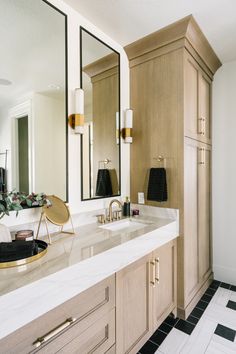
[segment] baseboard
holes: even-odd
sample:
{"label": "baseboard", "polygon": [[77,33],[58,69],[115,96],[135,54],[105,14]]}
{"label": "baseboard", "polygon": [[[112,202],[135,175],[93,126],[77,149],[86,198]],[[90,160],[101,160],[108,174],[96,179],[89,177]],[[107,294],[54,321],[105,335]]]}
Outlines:
{"label": "baseboard", "polygon": [[209,277],[206,281],[198,291],[194,297],[191,301],[186,307],[185,309],[181,308],[178,308],[177,311],[177,316],[180,318],[185,320],[189,315],[195,307],[198,302],[211,283],[213,278],[213,273],[211,273]]}
{"label": "baseboard", "polygon": [[222,282],[228,283],[232,285],[236,285],[236,268],[231,268],[218,265],[213,265],[214,279],[218,280]]}

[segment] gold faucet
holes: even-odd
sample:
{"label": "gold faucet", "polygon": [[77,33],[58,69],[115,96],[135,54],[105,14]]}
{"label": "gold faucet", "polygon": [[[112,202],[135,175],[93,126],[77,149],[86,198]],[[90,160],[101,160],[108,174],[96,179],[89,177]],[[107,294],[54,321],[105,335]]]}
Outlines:
{"label": "gold faucet", "polygon": [[112,207],[115,202],[120,208],[119,212],[120,211],[122,211],[122,206],[121,202],[117,199],[114,199],[110,202],[109,206],[109,210],[108,219],[109,221],[113,221],[113,216]]}

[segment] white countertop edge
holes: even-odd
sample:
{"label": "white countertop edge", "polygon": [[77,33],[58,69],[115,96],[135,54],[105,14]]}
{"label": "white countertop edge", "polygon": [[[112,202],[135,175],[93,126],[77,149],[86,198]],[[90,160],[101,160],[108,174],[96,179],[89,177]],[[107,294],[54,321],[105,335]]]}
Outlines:
{"label": "white countertop edge", "polygon": [[122,269],[132,263],[150,253],[154,250],[179,236],[177,220],[166,225],[134,239],[78,263],[30,284],[26,285],[0,297],[0,318],[1,322],[0,331],[0,340],[25,325],[65,302]]}

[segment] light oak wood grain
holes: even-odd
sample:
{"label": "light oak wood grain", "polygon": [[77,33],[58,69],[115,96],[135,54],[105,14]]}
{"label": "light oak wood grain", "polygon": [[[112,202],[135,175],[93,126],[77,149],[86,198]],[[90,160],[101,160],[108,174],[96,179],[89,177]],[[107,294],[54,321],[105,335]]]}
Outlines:
{"label": "light oak wood grain", "polygon": [[[116,282],[116,354],[136,354],[161,323],[171,312],[175,312],[177,301],[177,266],[176,268],[177,255],[176,240],[173,240],[150,254],[117,273]],[[158,258],[160,262],[159,267],[156,261]],[[157,280],[157,276],[160,280],[158,284]]]}
{"label": "light oak wood grain", "polygon": [[152,334],[152,322],[151,313],[152,297],[151,299],[152,291],[150,281],[149,266],[151,259],[151,254],[150,254],[117,273],[116,280],[116,354],[136,353]]}
{"label": "light oak wood grain", "polygon": [[[26,325],[10,335],[1,340],[1,351],[5,354],[23,354],[31,352],[35,349],[33,344],[38,338],[43,336],[62,323],[68,318],[72,317],[76,318],[76,322],[68,327],[58,335],[40,348],[43,352],[47,352],[51,354],[59,350],[73,340],[102,317],[115,307],[115,276],[112,276],[75,297]],[[53,341],[53,345],[48,346]]]}
{"label": "light oak wood grain", "polygon": [[[137,203],[137,192],[144,192],[147,204],[157,206],[178,208],[178,184],[175,182],[179,179],[177,162],[179,155],[179,150],[175,148],[178,144],[178,135],[181,128],[180,121],[183,113],[181,104],[178,103],[183,101],[183,84],[182,61],[183,51],[180,49],[152,60],[131,68],[131,106],[134,110],[134,126],[133,143],[131,147],[131,198],[133,202]],[[147,192],[149,173],[150,167],[166,167],[167,174],[168,196],[168,202],[147,201]],[[164,162],[159,163],[154,159],[160,155],[164,157]]]}
{"label": "light oak wood grain", "polygon": [[[212,274],[211,267],[211,210],[208,197],[211,186],[210,171],[207,166],[201,176],[198,162],[200,149],[204,146],[206,157],[206,166],[210,160],[211,130],[211,93],[212,79],[215,72],[221,64],[192,16],[188,16],[176,23],[128,45],[125,49],[130,60],[131,94],[131,106],[134,111],[133,143],[131,147],[131,201],[137,203],[137,192],[143,192],[147,197],[147,191],[149,171],[150,167],[166,167],[167,175],[168,201],[161,203],[146,200],[146,204],[161,207],[179,208],[180,215],[180,236],[178,240],[178,306],[181,316],[185,316],[198,296],[200,290]],[[165,163],[158,164],[152,159],[160,154],[166,158]],[[199,203],[203,205],[204,212],[200,212]],[[186,138],[191,138],[187,143]],[[198,140],[200,145],[196,145]]]}
{"label": "light oak wood grain", "polygon": [[184,250],[185,254],[184,259],[184,277],[180,279],[180,283],[183,282],[184,294],[182,308],[187,307],[201,287],[210,276],[212,272],[211,245],[211,231],[210,227],[211,209],[210,201],[211,179],[211,146],[189,138],[185,138],[185,162],[188,167],[185,171],[184,181],[184,204],[185,208],[184,215]]}
{"label": "light oak wood grain", "polygon": [[[61,349],[55,353],[62,354],[102,354],[106,352],[109,347],[115,343],[115,309],[114,309],[97,321],[90,327],[80,335],[76,337],[65,346],[61,342]],[[54,347],[55,349],[54,343],[53,342],[50,349],[49,345],[46,352],[42,351],[38,352],[41,354],[47,353],[50,354],[54,353]]]}
{"label": "light oak wood grain", "polygon": [[168,45],[181,39],[186,39],[194,50],[203,61],[213,75],[220,66],[221,66],[221,62],[214,52],[212,48],[192,15],[190,15],[145,37],[140,39],[135,42],[130,44],[125,47],[126,52],[130,61],[147,53]]}
{"label": "light oak wood grain", "polygon": [[176,308],[177,304],[177,243],[175,239],[174,241],[167,244],[161,247],[153,253],[157,271],[157,275],[160,281],[156,282],[156,286],[153,291],[154,292],[153,299],[153,322],[154,330],[157,329],[164,320],[168,314],[172,312]]}

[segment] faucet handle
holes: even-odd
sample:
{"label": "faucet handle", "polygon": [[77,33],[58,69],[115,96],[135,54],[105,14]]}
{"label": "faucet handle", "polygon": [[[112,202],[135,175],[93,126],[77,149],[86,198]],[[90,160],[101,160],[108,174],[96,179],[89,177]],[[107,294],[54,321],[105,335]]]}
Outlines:
{"label": "faucet handle", "polygon": [[105,222],[105,215],[103,214],[98,214],[100,215],[96,215],[97,219],[98,222],[104,224]]}
{"label": "faucet handle", "polygon": [[114,211],[113,214],[114,219],[117,220],[121,219],[121,215],[122,209],[118,209]]}

